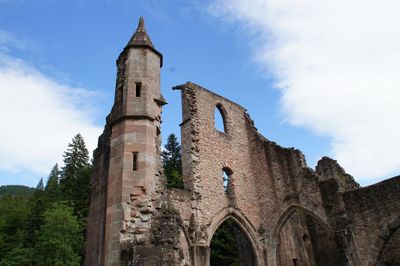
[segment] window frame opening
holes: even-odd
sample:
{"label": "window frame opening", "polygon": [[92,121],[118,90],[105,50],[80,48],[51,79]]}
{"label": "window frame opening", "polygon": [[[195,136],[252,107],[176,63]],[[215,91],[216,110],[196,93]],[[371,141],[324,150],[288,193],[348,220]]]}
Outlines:
{"label": "window frame opening", "polygon": [[222,176],[223,186],[225,194],[230,195],[232,192],[232,176],[233,172],[230,168],[226,167],[225,167],[223,168],[222,169]]}
{"label": "window frame opening", "polygon": [[141,97],[142,91],[142,83],[140,82],[135,82],[135,96],[137,97]]}
{"label": "window frame opening", "polygon": [[227,134],[225,133],[227,133],[226,114],[226,113],[222,104],[221,103],[217,103],[214,109],[214,128],[219,132]]}
{"label": "window frame opening", "polygon": [[138,171],[138,163],[139,159],[138,161],[139,153],[137,152],[132,152],[132,171],[136,172],[137,171]]}

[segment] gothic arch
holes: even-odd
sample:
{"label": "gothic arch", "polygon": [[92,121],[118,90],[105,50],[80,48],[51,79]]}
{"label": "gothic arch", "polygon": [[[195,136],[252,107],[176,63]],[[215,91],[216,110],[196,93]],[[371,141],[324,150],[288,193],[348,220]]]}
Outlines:
{"label": "gothic arch", "polygon": [[322,222],[322,223],[331,233],[335,233],[331,227],[327,222],[327,221],[322,218],[317,214],[311,210],[302,205],[296,204],[292,204],[285,209],[279,217],[275,224],[273,228],[272,239],[270,239],[274,242],[272,244],[274,245],[277,239],[282,228],[287,220],[295,211],[300,209],[304,211],[318,221]]}
{"label": "gothic arch", "polygon": [[321,262],[325,260],[326,265],[341,265],[341,259],[338,245],[335,239],[335,234],[331,227],[325,219],[313,211],[301,205],[293,204],[286,208],[280,216],[273,227],[270,242],[269,264],[274,265],[300,265],[303,263],[316,263],[316,265],[322,265]]}
{"label": "gothic arch", "polygon": [[210,225],[208,227],[208,233],[207,246],[209,247],[214,234],[221,224],[225,222],[226,220],[230,219],[234,221],[236,225],[240,228],[247,238],[250,244],[255,257],[255,261],[257,262],[257,265],[262,265],[261,253],[261,249],[258,244],[257,239],[257,233],[254,227],[246,217],[237,210],[231,207],[222,209],[220,212],[218,212],[211,221]]}

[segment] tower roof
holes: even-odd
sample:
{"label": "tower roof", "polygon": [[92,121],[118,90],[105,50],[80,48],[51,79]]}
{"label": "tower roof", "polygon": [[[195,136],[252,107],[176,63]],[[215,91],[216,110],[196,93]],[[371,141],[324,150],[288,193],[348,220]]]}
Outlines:
{"label": "tower roof", "polygon": [[145,25],[143,17],[140,17],[139,21],[138,26],[134,34],[128,43],[127,46],[149,46],[154,49],[154,47],[149,36],[146,31]]}
{"label": "tower roof", "polygon": [[147,33],[145,26],[144,19],[143,17],[140,17],[137,29],[129,41],[124,50],[125,50],[130,47],[144,47],[148,48],[157,54],[160,58],[160,65],[162,68],[162,60],[163,62],[162,54],[155,49],[153,44],[148,34]]}

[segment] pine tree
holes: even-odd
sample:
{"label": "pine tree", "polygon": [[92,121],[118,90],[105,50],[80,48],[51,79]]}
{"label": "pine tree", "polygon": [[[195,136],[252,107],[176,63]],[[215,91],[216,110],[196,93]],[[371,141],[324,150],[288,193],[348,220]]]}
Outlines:
{"label": "pine tree", "polygon": [[161,153],[163,162],[164,174],[167,179],[167,188],[183,188],[182,170],[181,148],[175,135],[173,133],[168,136],[167,143],[164,147],[166,149]]}
{"label": "pine tree", "polygon": [[59,266],[63,265],[74,266],[78,266],[80,262],[80,258],[78,254],[82,253],[84,241],[81,233],[82,229],[81,225],[78,220],[73,214],[73,209],[62,203],[55,203],[44,213],[44,222],[39,232],[38,239],[35,247],[34,248],[34,255],[35,265],[42,266],[52,265]]}
{"label": "pine tree", "polygon": [[61,186],[61,190],[68,201],[72,201],[74,194],[75,189],[78,185],[77,183],[78,175],[82,168],[84,168],[89,165],[89,160],[88,151],[83,140],[82,135],[78,134],[72,139],[72,143],[69,143],[67,151],[63,154],[64,160],[64,166],[62,169],[60,184]]}
{"label": "pine tree", "polygon": [[[86,238],[86,222],[88,214],[91,193],[90,184],[90,179],[92,170],[89,161],[88,150],[87,150],[83,139],[81,135],[77,134],[69,145],[67,150],[64,154],[64,166],[61,171],[60,188],[63,198],[73,209],[73,213],[78,219],[82,226],[81,233],[82,238]],[[84,255],[84,249],[79,254],[83,261]]]}
{"label": "pine tree", "polygon": [[78,215],[82,219],[86,211],[82,209],[82,202],[88,205],[88,195],[90,192],[90,187],[89,180],[91,172],[90,168],[88,152],[81,134],[77,134],[72,140],[72,143],[68,144],[68,148],[64,155],[64,166],[61,173],[60,186],[64,198],[74,209],[74,213]]}
{"label": "pine tree", "polygon": [[79,169],[83,168],[89,164],[89,158],[88,151],[86,147],[85,143],[81,135],[79,133],[72,139],[72,143],[69,143],[67,151],[63,154],[65,166],[62,169],[64,179],[65,178],[72,178],[77,176]]}
{"label": "pine tree", "polygon": [[92,169],[90,165],[88,165],[78,171],[77,184],[78,184],[75,188],[74,206],[75,210],[75,214],[85,223],[88,215],[89,206],[91,193],[90,184],[90,178],[92,173]]}
{"label": "pine tree", "polygon": [[37,186],[33,196],[32,199],[32,206],[30,218],[28,222],[28,226],[27,230],[28,232],[26,241],[27,243],[30,247],[34,246],[36,239],[37,233],[41,226],[43,221],[43,215],[46,209],[46,202],[45,198],[44,189],[43,178],[41,178]]}
{"label": "pine tree", "polygon": [[43,179],[42,177],[39,181],[39,182],[36,188],[36,191],[43,191],[44,190],[44,186]]}
{"label": "pine tree", "polygon": [[59,182],[60,176],[60,171],[58,167],[58,164],[55,164],[51,171],[44,190],[47,203],[53,203],[56,201],[60,200]]}

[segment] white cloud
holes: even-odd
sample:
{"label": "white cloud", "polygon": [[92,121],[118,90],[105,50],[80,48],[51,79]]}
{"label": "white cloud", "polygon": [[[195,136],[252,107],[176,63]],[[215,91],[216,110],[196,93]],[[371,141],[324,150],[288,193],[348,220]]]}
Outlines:
{"label": "white cloud", "polygon": [[212,6],[212,12],[226,20],[237,22],[251,30],[259,45],[255,50],[255,59],[276,77],[276,85],[282,92],[281,104],[289,123],[306,127],[319,133],[332,137],[332,156],[337,159],[347,171],[364,181],[400,172],[400,139],[399,135],[400,129],[400,17],[397,13],[400,9],[400,2],[393,0],[370,1],[353,0],[318,1],[312,0],[217,0]]}
{"label": "white cloud", "polygon": [[60,83],[42,74],[31,65],[22,60],[0,53],[0,120],[2,124],[0,132],[0,170],[23,174],[25,172],[33,173],[38,175],[47,176],[55,162],[62,162],[62,155],[71,141],[73,136],[80,132],[86,141],[87,147],[91,150],[96,147],[98,137],[101,132],[101,128],[94,124],[90,117],[93,111],[90,107],[94,93],[81,88],[74,88]]}

